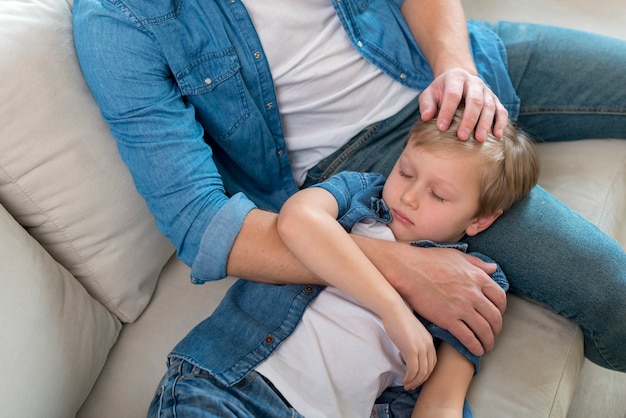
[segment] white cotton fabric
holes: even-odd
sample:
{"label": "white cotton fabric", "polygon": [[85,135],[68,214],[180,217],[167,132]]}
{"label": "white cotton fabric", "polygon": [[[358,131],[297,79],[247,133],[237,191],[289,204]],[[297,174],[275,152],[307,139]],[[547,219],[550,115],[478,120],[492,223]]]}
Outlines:
{"label": "white cotton fabric", "polygon": [[[294,408],[307,418],[348,417],[369,417],[375,400],[386,387],[400,386],[405,367],[399,351],[387,335],[380,318],[346,293],[334,287],[328,287],[310,304],[292,335],[264,362],[259,365],[256,370],[270,380]],[[393,236],[385,225],[372,220],[368,224],[356,224],[353,232],[388,238]]]}
{"label": "white cotton fabric", "polygon": [[296,182],[302,184],[308,170],[340,147],[367,126],[395,114],[417,96],[418,92],[398,83],[363,58],[350,42],[330,1],[326,0],[301,1],[295,4],[290,0],[270,0],[266,1],[246,1],[245,5],[254,23],[264,48],[275,83],[287,148]]}

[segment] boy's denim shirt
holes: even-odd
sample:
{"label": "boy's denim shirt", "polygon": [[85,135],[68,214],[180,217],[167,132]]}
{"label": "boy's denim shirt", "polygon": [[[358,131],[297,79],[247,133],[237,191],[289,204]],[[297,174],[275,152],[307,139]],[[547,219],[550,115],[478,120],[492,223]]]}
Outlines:
{"label": "boy's denim shirt", "polygon": [[[180,258],[192,268],[192,280],[197,283],[225,278],[227,258],[245,217],[255,207],[275,211],[298,189],[291,173],[272,76],[258,36],[241,0],[74,0],[73,7],[75,44],[82,70],[138,189],[154,215],[159,228],[173,243]],[[366,58],[398,82],[419,91],[427,87],[433,77],[429,66],[416,44],[400,12],[401,0],[331,0],[334,7],[353,45]],[[495,34],[476,22],[469,22],[470,44],[480,75],[499,97],[514,119],[520,103],[507,72],[504,46]]]}
{"label": "boy's denim shirt", "polygon": [[[229,290],[213,314],[194,328],[170,353],[170,358],[181,358],[207,371],[224,384],[233,385],[239,381],[277,348],[279,344],[293,332],[308,305],[323,288],[322,286],[295,285],[275,285],[238,280]],[[338,202],[340,223],[349,231],[356,222],[366,217],[379,218],[375,212],[381,211],[383,223],[391,219],[380,195],[385,178],[380,174],[343,172],[314,187],[321,187],[331,192]],[[456,346],[467,356],[471,354],[458,343],[449,340],[449,333],[437,327],[433,328],[426,324],[433,335],[447,340]],[[509,287],[500,268],[492,276],[505,290]],[[468,245],[461,243],[445,244],[465,252]],[[419,242],[420,246],[440,245],[429,242]],[[485,261],[494,262],[488,258],[481,256]]]}

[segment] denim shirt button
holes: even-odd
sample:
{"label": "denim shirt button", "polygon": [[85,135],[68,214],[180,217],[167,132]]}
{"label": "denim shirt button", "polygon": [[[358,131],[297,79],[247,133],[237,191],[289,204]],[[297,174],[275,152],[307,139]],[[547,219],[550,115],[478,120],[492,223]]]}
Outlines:
{"label": "denim shirt button", "polygon": [[267,103],[265,107],[266,107],[267,110],[269,110],[273,108],[274,106],[275,105],[271,102]]}
{"label": "denim shirt button", "polygon": [[208,77],[204,79],[204,82],[206,85],[210,85],[212,83],[212,79]]}
{"label": "denim shirt button", "polygon": [[254,58],[259,59],[261,57],[261,53],[258,51],[257,50],[254,54]]}
{"label": "denim shirt button", "polygon": [[270,335],[269,335],[265,337],[264,342],[269,345],[269,344],[273,344],[274,340],[274,337]]}
{"label": "denim shirt button", "polygon": [[312,286],[307,285],[306,287],[305,285],[304,291],[308,293],[312,293],[314,289],[313,288]]}
{"label": "denim shirt button", "polygon": [[357,45],[360,49],[361,47],[362,49],[363,45],[362,41],[357,41]]}
{"label": "denim shirt button", "polygon": [[400,75],[400,79],[405,80],[407,77],[406,73],[401,73]]}

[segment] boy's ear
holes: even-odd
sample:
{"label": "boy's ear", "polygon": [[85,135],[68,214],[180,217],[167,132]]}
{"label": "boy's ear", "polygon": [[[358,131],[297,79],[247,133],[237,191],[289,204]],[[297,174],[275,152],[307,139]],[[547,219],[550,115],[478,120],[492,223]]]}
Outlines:
{"label": "boy's ear", "polygon": [[493,222],[504,212],[501,210],[499,210],[493,214],[489,215],[480,215],[476,218],[474,220],[466,229],[465,233],[469,236],[473,236],[483,231],[493,224]]}

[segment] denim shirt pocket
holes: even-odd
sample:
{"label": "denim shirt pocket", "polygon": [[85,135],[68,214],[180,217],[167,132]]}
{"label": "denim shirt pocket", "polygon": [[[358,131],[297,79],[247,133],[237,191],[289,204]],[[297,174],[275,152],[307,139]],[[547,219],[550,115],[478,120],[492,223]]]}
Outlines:
{"label": "denim shirt pocket", "polygon": [[[202,122],[204,127],[213,138],[224,138],[230,135],[250,113],[249,106],[241,73],[241,63],[233,48],[229,48],[209,52],[189,62],[182,70],[175,74],[175,78],[183,96],[196,107],[198,119]],[[219,108],[219,112],[210,112]]]}

